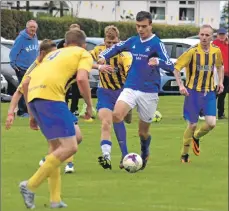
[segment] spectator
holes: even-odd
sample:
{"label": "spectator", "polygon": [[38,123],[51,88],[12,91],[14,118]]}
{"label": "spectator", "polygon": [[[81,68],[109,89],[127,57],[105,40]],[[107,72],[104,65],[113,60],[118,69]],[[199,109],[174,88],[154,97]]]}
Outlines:
{"label": "spectator", "polygon": [[[19,82],[20,83],[26,71],[35,60],[39,53],[39,48],[38,41],[36,33],[38,26],[35,20],[29,20],[26,24],[26,29],[22,30],[17,37],[12,48],[9,56],[10,58],[10,63],[12,67],[15,71],[18,78]],[[21,98],[18,105],[18,110],[17,115],[23,117],[27,117],[29,116],[27,110],[26,104],[25,103],[24,98]]]}
{"label": "spectator", "polygon": [[217,39],[213,41],[213,44],[219,47],[221,51],[223,57],[224,69],[224,90],[218,97],[218,102],[217,106],[218,112],[218,119],[225,119],[226,117],[224,111],[225,98],[227,93],[229,92],[229,76],[228,57],[228,41],[227,30],[224,28],[220,28],[217,33]]}
{"label": "spectator", "polygon": [[[66,100],[67,104],[70,98],[70,91],[72,92],[71,99],[71,104],[70,109],[72,113],[76,116],[79,116],[78,107],[79,100],[80,96],[80,93],[78,88],[77,83],[73,83],[71,87],[66,94]],[[71,24],[69,28],[69,30],[80,29],[80,26],[77,24]],[[58,49],[64,47],[65,40],[63,40],[65,39],[61,40],[57,46]]]}

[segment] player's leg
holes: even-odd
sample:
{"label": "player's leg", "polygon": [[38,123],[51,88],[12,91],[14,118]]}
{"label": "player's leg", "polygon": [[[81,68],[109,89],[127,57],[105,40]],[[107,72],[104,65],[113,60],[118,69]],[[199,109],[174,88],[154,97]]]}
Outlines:
{"label": "player's leg", "polygon": [[132,110],[130,110],[127,115],[126,115],[124,119],[125,123],[130,124],[132,121]]}
{"label": "player's leg", "polygon": [[125,155],[129,153],[128,152],[126,141],[126,131],[125,126],[123,121],[124,119],[127,115],[136,105],[136,96],[132,89],[124,89],[119,96],[115,104],[114,110],[113,113],[113,123],[115,132],[119,143],[120,149],[122,153],[122,157],[119,166],[122,170],[123,166],[122,162]]}
{"label": "player's leg", "polygon": [[197,155],[201,154],[197,152],[201,151],[199,149],[199,139],[208,133],[215,127],[216,123],[216,96],[215,92],[208,92],[204,98],[203,106],[203,110],[205,115],[205,121],[198,130],[196,130],[193,136],[193,150],[196,155]]}
{"label": "player's leg", "polygon": [[199,103],[201,100],[201,96],[194,90],[188,89],[189,95],[190,96],[186,96],[185,99],[183,109],[183,114],[184,118],[187,122],[188,123],[187,127],[184,132],[183,139],[183,143],[181,151],[181,161],[182,163],[186,163],[190,162],[189,157],[189,151],[193,138],[194,130],[195,132],[197,124],[199,116],[199,115],[201,108],[199,104]]}
{"label": "player's leg", "polygon": [[32,106],[30,106],[32,112],[40,128],[46,139],[50,141],[50,144],[54,143],[59,139],[60,145],[57,149],[47,156],[46,160],[44,163],[32,177],[27,181],[22,182],[20,185],[21,192],[25,203],[28,208],[34,208],[34,193],[37,188],[59,167],[61,163],[69,157],[73,155],[77,150],[77,144],[75,135],[75,130],[74,125],[72,121],[72,114],[68,109],[66,104],[62,102],[58,102],[43,100],[36,99],[32,104],[34,106],[36,113],[34,111]]}
{"label": "player's leg", "polygon": [[149,157],[150,152],[149,149],[151,140],[151,136],[149,132],[150,127],[152,120],[152,118],[157,108],[158,102],[158,94],[156,93],[150,93],[138,92],[137,105],[137,110],[139,114],[139,120],[140,118],[139,125],[139,133],[141,148],[141,155],[143,162],[142,170],[145,168]]}
{"label": "player's leg", "polygon": [[[68,158],[65,162],[67,163],[65,167],[65,173],[73,173],[75,171],[74,168],[74,155],[72,155],[72,156]],[[78,125],[76,124],[78,123],[75,123],[76,139],[76,140],[78,144],[79,145],[82,141],[82,137],[80,129]]]}

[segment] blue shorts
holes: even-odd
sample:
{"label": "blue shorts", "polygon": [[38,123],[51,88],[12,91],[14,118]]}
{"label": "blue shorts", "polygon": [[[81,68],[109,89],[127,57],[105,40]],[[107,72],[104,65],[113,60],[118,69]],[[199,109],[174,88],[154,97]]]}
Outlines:
{"label": "blue shorts", "polygon": [[97,107],[98,112],[100,110],[98,109],[106,108],[112,111],[113,111],[115,104],[119,96],[123,89],[114,90],[102,88],[98,88],[97,91],[97,100],[98,98]]}
{"label": "blue shorts", "polygon": [[34,99],[33,101],[29,103],[29,106],[33,115],[46,139],[49,140],[53,140],[58,138],[62,138],[74,136],[76,135],[75,130],[74,124],[77,123],[77,118],[70,112],[66,103],[64,102],[55,101],[40,99]]}
{"label": "blue shorts", "polygon": [[187,96],[185,97],[184,106],[184,119],[190,122],[191,123],[197,123],[198,121],[200,111],[202,110],[204,115],[207,116],[216,116],[216,94],[214,91],[206,92],[208,93],[202,92],[198,92],[195,90],[187,89],[188,93],[189,91],[189,96]]}

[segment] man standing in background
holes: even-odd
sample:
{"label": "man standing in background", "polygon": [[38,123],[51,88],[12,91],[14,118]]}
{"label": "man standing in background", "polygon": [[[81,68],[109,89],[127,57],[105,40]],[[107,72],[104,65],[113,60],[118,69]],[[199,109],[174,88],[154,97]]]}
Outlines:
{"label": "man standing in background", "polygon": [[[10,63],[12,67],[15,71],[18,78],[19,83],[21,83],[23,77],[26,71],[35,60],[37,57],[39,53],[39,48],[37,36],[36,34],[38,26],[35,20],[29,20],[26,24],[26,29],[22,30],[17,37],[12,48],[9,56],[10,58]],[[23,117],[28,117],[28,114],[25,102],[23,97],[22,97],[19,102],[17,115]]]}
{"label": "man standing in background", "polygon": [[218,110],[218,119],[225,119],[226,117],[224,111],[225,98],[227,93],[229,92],[229,77],[228,56],[228,41],[227,30],[224,28],[220,28],[217,33],[217,39],[213,41],[213,44],[219,47],[221,51],[223,57],[224,69],[224,90],[220,95],[219,93],[218,100],[217,108]]}

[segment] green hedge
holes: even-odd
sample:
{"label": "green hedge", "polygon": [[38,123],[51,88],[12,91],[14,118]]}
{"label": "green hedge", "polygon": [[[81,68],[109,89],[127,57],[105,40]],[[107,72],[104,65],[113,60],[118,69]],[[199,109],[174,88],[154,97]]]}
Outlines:
{"label": "green hedge", "polygon": [[[80,18],[76,18],[68,16],[61,17],[51,17],[39,16],[36,18],[34,18],[32,13],[14,10],[7,10],[3,9],[5,10],[1,10],[1,36],[10,39],[15,39],[19,31],[24,29],[27,21],[31,19],[35,19],[38,23],[39,28],[38,31],[38,38],[41,40],[45,38],[58,39],[63,38],[65,33],[69,29],[70,24],[74,23],[78,23],[85,32],[88,37],[104,37],[104,28],[108,25],[113,25],[117,26],[120,32],[120,36],[122,40],[124,40],[131,36],[136,34],[135,22],[100,22],[90,19]],[[199,28],[193,26],[185,25],[173,26],[175,25],[157,24],[153,24],[153,31],[161,38],[183,38],[198,34]]]}

